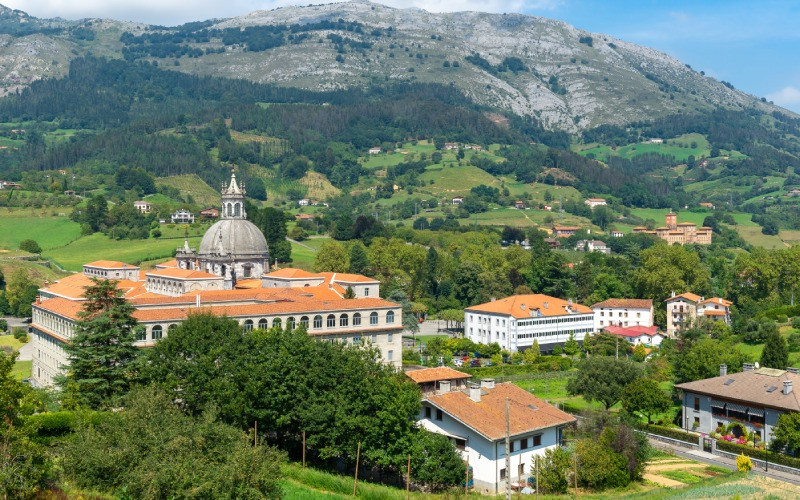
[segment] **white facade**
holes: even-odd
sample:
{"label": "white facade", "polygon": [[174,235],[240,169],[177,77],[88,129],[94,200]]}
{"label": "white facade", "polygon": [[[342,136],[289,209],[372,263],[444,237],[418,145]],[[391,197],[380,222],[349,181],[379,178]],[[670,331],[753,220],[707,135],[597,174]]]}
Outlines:
{"label": "white facade", "polygon": [[515,352],[529,348],[535,339],[543,351],[551,350],[557,343],[562,345],[569,339],[570,333],[574,335],[575,340],[582,341],[586,335],[594,332],[594,315],[589,313],[577,313],[568,315],[550,316],[533,316],[529,318],[519,319],[507,314],[480,312],[465,310],[464,332],[467,337],[474,342],[486,344],[496,342],[504,349]]}
{"label": "white facade", "polygon": [[653,308],[600,307],[593,307],[594,311],[594,327],[595,331],[599,331],[608,326],[619,326],[623,327],[634,326],[642,326],[649,327],[653,326]]}
{"label": "white facade", "polygon": [[182,209],[172,214],[171,219],[172,223],[195,223],[195,217],[193,213],[187,210]]}

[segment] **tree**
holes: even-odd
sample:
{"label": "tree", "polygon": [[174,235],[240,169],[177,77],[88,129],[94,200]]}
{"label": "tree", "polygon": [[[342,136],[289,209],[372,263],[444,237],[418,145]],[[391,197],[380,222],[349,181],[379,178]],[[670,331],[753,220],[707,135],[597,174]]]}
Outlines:
{"label": "tree", "polygon": [[251,197],[255,199],[263,201],[267,199],[267,195],[265,187],[263,180],[259,177],[251,177],[248,181],[246,186],[247,194]]}
{"label": "tree", "polygon": [[248,202],[246,207],[246,211],[250,220],[260,228],[267,241],[271,259],[276,259],[280,262],[291,262],[291,245],[286,239],[287,234],[286,217],[283,211],[272,207],[265,207],[260,209]]}
{"label": "tree", "polygon": [[343,298],[348,299],[352,299],[356,298],[356,296],[355,292],[352,287],[353,286],[348,286],[343,297]]}
{"label": "tree", "polygon": [[38,292],[38,284],[32,281],[26,268],[18,268],[11,276],[6,291],[6,295],[11,312],[14,316],[23,317],[31,316],[31,304],[35,299]]}
{"label": "tree", "polygon": [[401,290],[394,290],[388,295],[387,300],[388,300],[402,305],[402,321],[404,329],[413,333],[419,332],[419,323],[417,315],[414,312],[414,306],[409,300],[407,294]]}
{"label": "tree", "polygon": [[315,258],[313,269],[316,272],[347,272],[349,268],[348,256],[346,250],[342,244],[336,241],[331,240],[323,243]]}
{"label": "tree", "polygon": [[582,362],[575,377],[568,380],[567,389],[570,394],[581,395],[589,402],[596,401],[602,402],[607,411],[621,399],[624,390],[626,386],[641,376],[641,368],[631,361],[600,356],[591,356]]}
{"label": "tree", "polygon": [[580,346],[575,338],[573,333],[570,334],[569,338],[564,345],[564,353],[571,357],[571,358],[575,356],[580,350]]}
{"label": "tree", "polygon": [[789,353],[787,343],[784,337],[776,330],[767,338],[760,360],[762,366],[768,368],[785,369],[789,364]]}
{"label": "tree", "polygon": [[[688,382],[718,376],[718,367],[722,364],[726,364],[730,373],[740,371],[743,363],[748,361],[747,356],[742,353],[729,342],[723,342],[708,338],[703,338],[692,344],[683,348],[675,354],[673,359],[676,383]],[[664,347],[662,342],[662,350]]]}
{"label": "tree", "polygon": [[349,257],[348,272],[356,274],[366,274],[369,269],[369,262],[366,250],[363,243],[360,241],[354,241],[350,248]]}
{"label": "tree", "polygon": [[434,491],[440,491],[463,481],[466,473],[465,468],[465,463],[456,452],[449,439],[445,436],[420,429],[414,436],[412,440],[411,457],[411,477],[416,481],[427,485]]}
{"label": "tree", "polygon": [[33,254],[41,254],[42,250],[38,243],[32,239],[26,239],[21,241],[19,245],[19,249],[27,252]]}
{"label": "tree", "polygon": [[658,384],[655,380],[648,378],[639,378],[630,383],[624,390],[621,401],[624,409],[629,413],[642,413],[647,417],[648,423],[652,422],[651,415],[664,412],[670,407],[671,401],[669,395],[665,391],[661,390]]}
{"label": "tree", "polygon": [[793,412],[780,415],[778,419],[777,425],[773,430],[773,439],[770,444],[770,448],[778,452],[785,450],[791,453],[800,448],[800,413]]}
{"label": "tree", "polygon": [[539,358],[541,354],[540,347],[537,339],[534,339],[533,344],[527,349],[523,353],[523,361],[528,364],[532,364],[536,362]]}
{"label": "tree", "polygon": [[643,362],[645,359],[647,354],[646,349],[643,344],[639,343],[634,347],[633,352],[633,360],[637,362]]}
{"label": "tree", "polygon": [[559,447],[545,449],[544,457],[540,461],[539,485],[543,492],[553,494],[563,494],[567,492],[568,485],[568,476],[572,468],[573,462],[571,452],[565,448]]}
{"label": "tree", "polygon": [[109,407],[118,404],[120,398],[126,394],[134,381],[136,373],[136,361],[140,351],[134,344],[134,329],[137,323],[133,316],[134,309],[123,296],[122,290],[118,289],[114,281],[92,278],[92,285],[87,287],[84,296],[86,300],[79,315],[81,319],[76,324],[72,341],[64,346],[70,362],[69,369],[61,384],[73,404],[95,408]]}
{"label": "tree", "polygon": [[281,494],[279,481],[281,477],[280,466],[285,459],[280,452],[264,444],[252,446],[252,437],[234,427],[220,422],[212,409],[199,417],[186,416],[174,404],[174,395],[154,386],[135,390],[126,398],[124,410],[108,414],[97,423],[84,423],[76,430],[74,438],[65,442],[61,450],[61,459],[66,477],[80,487],[108,491],[124,491],[133,498],[175,498],[185,496],[212,498],[279,498]]}

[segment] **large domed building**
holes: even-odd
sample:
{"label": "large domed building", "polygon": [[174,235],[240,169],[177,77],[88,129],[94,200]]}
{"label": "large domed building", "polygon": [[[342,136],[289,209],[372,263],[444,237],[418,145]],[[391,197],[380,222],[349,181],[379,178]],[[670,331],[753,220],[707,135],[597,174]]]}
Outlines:
{"label": "large domed building", "polygon": [[246,193],[244,184],[240,187],[236,180],[235,174],[232,174],[230,183],[221,189],[222,201],[219,221],[212,225],[203,236],[198,250],[189,247],[187,242],[176,252],[176,259],[180,268],[201,271],[224,278],[224,288],[229,289],[234,288],[237,280],[260,277],[269,272],[269,251],[266,239],[258,227],[246,219],[244,198]]}

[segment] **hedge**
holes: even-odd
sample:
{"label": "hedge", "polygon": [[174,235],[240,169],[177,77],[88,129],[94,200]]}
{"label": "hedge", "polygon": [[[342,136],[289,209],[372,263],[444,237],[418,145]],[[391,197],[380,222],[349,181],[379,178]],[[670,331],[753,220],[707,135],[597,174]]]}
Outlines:
{"label": "hedge", "polygon": [[764,312],[757,316],[768,318],[773,320],[777,320],[781,316],[791,317],[800,316],[800,305],[793,306],[782,306],[771,309]]}
{"label": "hedge", "polygon": [[653,424],[639,426],[641,429],[653,434],[655,434],[690,443],[697,444],[699,440],[699,436],[680,429],[666,427]]}
{"label": "hedge", "polygon": [[25,427],[33,431],[36,437],[45,439],[55,437],[63,436],[74,431],[77,426],[82,422],[87,421],[97,425],[106,413],[91,411],[57,411],[31,415],[24,418],[24,423]]}
{"label": "hedge", "polygon": [[475,368],[467,367],[458,368],[458,370],[468,373],[476,377],[491,377],[505,375],[518,375],[532,373],[536,373],[558,371],[565,371],[571,368],[572,364],[571,360],[567,358],[555,356],[545,356],[534,364],[506,365],[498,365],[486,367]]}
{"label": "hedge", "polygon": [[767,451],[752,447],[722,440],[718,440],[716,445],[718,449],[739,455],[743,453],[748,456],[761,460],[768,460],[769,463],[776,463],[787,466],[800,469],[800,459],[792,457],[779,453],[771,452],[767,455]]}

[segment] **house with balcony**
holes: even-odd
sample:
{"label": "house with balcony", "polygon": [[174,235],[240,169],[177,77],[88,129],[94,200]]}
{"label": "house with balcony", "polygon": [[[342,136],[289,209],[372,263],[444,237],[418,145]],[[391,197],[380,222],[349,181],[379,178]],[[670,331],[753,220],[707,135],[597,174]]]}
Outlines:
{"label": "house with balcony", "polygon": [[432,368],[413,369],[406,372],[406,376],[419,385],[424,397],[435,395],[438,392],[449,392],[452,390],[463,390],[467,388],[467,382],[471,377],[471,375],[446,366],[441,366]]}
{"label": "house with balcony", "polygon": [[715,321],[721,321],[730,326],[730,311],[731,301],[717,297],[707,298],[688,292],[678,295],[673,292],[671,297],[666,299],[667,319],[667,335],[674,338],[680,329],[685,327],[702,318],[706,318]]}
{"label": "house with balcony", "polygon": [[651,299],[610,298],[604,301],[596,303],[590,307],[594,313],[594,318],[595,330],[599,331],[608,326],[617,326],[621,327],[638,326],[650,327],[654,325],[653,318],[653,303]]}
{"label": "house with balcony", "polygon": [[[797,369],[791,368],[784,370],[768,368],[756,368],[751,364],[744,364],[742,373],[727,374],[727,365],[720,365],[720,376],[675,385],[682,393],[682,426],[685,430],[708,434],[722,427],[727,429],[732,423],[740,423],[748,433],[752,432],[760,440],[769,443],[773,436],[773,430],[780,416],[785,413],[800,411],[800,398],[793,388],[794,384],[800,384],[800,375]],[[737,437],[743,433],[739,426],[733,426],[732,431]]]}
{"label": "house with balcony", "polygon": [[[470,468],[470,479],[475,490],[482,493],[496,494],[505,489],[507,481],[523,485],[534,472],[536,456],[543,456],[546,450],[561,446],[563,429],[576,422],[576,418],[560,410],[511,383],[495,384],[494,379],[482,379],[480,385],[472,384],[462,389],[456,389],[448,383],[441,383],[437,392],[424,397],[417,424],[428,430],[449,437]],[[508,411],[511,471],[506,470],[506,407]]]}

